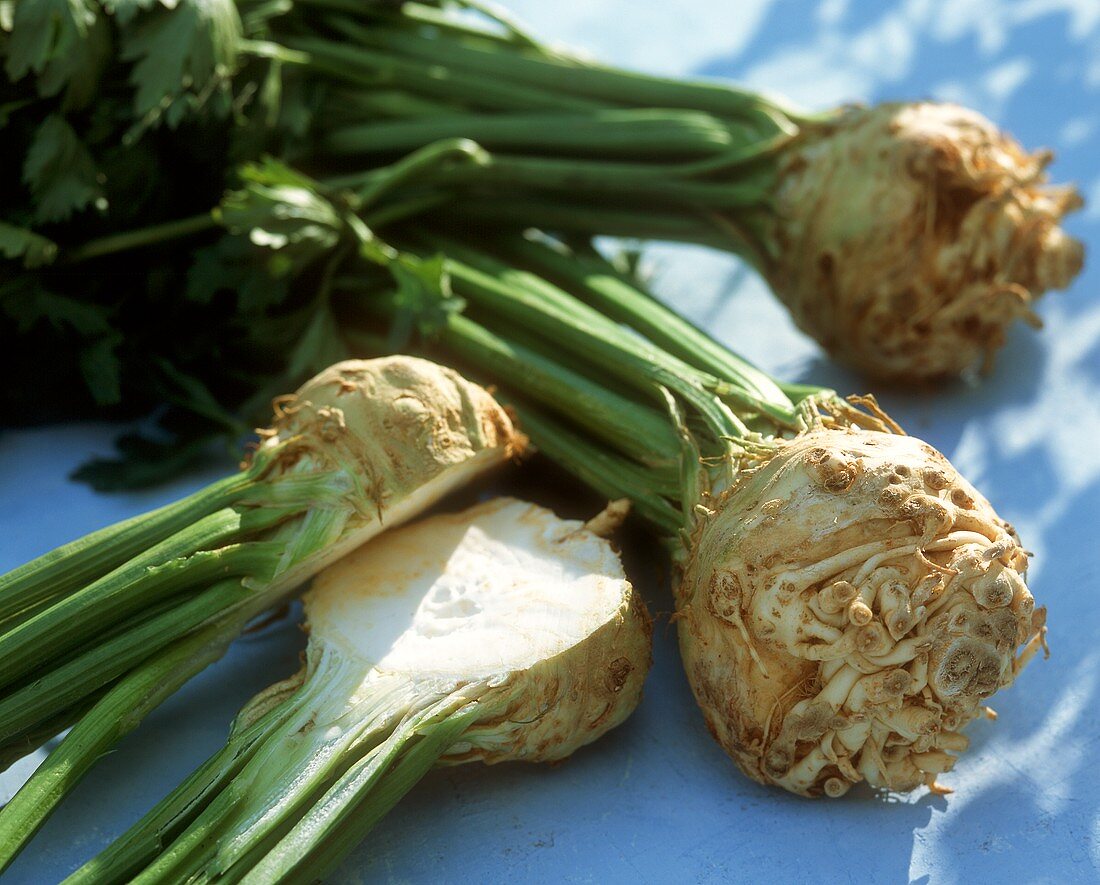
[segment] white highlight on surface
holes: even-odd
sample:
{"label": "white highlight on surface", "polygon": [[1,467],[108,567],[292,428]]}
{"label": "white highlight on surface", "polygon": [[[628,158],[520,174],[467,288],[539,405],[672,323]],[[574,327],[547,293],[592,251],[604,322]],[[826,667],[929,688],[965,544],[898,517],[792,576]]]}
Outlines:
{"label": "white highlight on surface", "polygon": [[599,59],[653,73],[682,75],[691,72],[717,56],[739,53],[752,40],[774,0],[697,0],[676,5],[674,15],[661,3],[638,3],[633,0],[602,0],[598,2],[536,2],[532,0],[508,0],[506,7],[543,39],[547,39],[585,50]]}
{"label": "white highlight on surface", "polygon": [[1016,58],[999,65],[987,72],[982,79],[982,85],[991,98],[1002,103],[1010,97],[1030,76],[1033,68],[1032,63],[1025,58]]}
{"label": "white highlight on surface", "polygon": [[818,16],[822,29],[809,41],[783,47],[747,69],[742,78],[751,87],[776,91],[801,104],[818,109],[855,100],[867,101],[879,85],[900,80],[911,71],[916,51],[916,41],[927,14],[927,0],[910,0],[881,16],[878,20],[860,28],[845,27],[844,10],[835,7]]}
{"label": "white highlight on surface", "polygon": [[1090,856],[1094,865],[1100,868],[1100,814],[1099,812],[1093,821],[1092,829],[1087,839]]}
{"label": "white highlight on surface", "polygon": [[966,3],[955,0],[939,0],[933,4],[929,4],[934,35],[945,40],[959,39],[970,34],[976,35],[982,54],[991,55],[1003,49],[1012,31],[1042,18],[1062,14],[1068,19],[1068,37],[1074,41],[1083,40],[1100,27],[1100,2],[1096,0],[1022,0],[1008,4],[999,0],[970,0]]}
{"label": "white highlight on surface", "polygon": [[5,806],[47,757],[48,751],[47,747],[42,747],[18,760],[0,774],[0,807]]}
{"label": "white highlight on surface", "polygon": [[1097,132],[1097,122],[1095,118],[1087,116],[1079,116],[1067,121],[1062,128],[1058,136],[1059,143],[1066,147],[1072,147],[1087,141]]}
{"label": "white highlight on surface", "polygon": [[816,14],[819,22],[826,25],[838,24],[848,12],[849,4],[848,0],[822,0]]}
{"label": "white highlight on surface", "polygon": [[1023,0],[1015,5],[1013,12],[1016,23],[1027,23],[1043,16],[1063,12],[1069,19],[1069,35],[1072,40],[1081,40],[1100,28],[1100,0]]}

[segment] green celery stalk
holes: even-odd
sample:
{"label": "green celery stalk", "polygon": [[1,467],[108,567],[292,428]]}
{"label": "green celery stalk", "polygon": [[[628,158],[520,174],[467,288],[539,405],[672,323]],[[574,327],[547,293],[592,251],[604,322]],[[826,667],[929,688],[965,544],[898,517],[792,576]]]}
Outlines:
{"label": "green celery stalk", "polygon": [[194,675],[219,658],[244,626],[243,619],[230,618],[178,641],[168,648],[155,654],[133,669],[86,712],[4,808],[0,810],[0,873],[7,868],[60,802],[75,786],[97,760]]}
{"label": "green celery stalk", "polygon": [[[376,540],[323,573],[304,601],[310,639],[301,673],[260,693],[240,712],[226,745],[124,835],[70,878],[69,883],[219,881],[252,883],[314,881],[334,866],[434,765],[474,761],[558,761],[621,722],[637,704],[650,655],[650,622],[608,542],[583,523],[558,520],[548,510],[503,497],[455,514],[439,515]],[[608,666],[618,674],[614,691],[606,688]]]}

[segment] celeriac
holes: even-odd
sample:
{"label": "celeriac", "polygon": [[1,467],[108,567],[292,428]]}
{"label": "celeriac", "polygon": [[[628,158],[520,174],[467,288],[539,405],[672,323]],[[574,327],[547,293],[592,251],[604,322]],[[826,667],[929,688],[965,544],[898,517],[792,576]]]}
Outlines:
{"label": "celeriac", "polygon": [[304,601],[310,641],[301,672],[259,694],[239,715],[227,745],[109,849],[70,878],[71,883],[211,881],[278,882],[317,881],[435,764],[560,760],[622,722],[637,705],[650,659],[650,620],[609,543],[583,523],[561,520],[543,508],[502,497],[457,514],[439,515],[383,535],[320,573]]}

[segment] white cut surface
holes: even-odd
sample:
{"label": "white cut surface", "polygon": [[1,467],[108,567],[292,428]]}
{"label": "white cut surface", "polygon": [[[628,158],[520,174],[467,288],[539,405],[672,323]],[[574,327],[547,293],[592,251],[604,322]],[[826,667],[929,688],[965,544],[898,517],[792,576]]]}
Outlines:
{"label": "white cut surface", "polygon": [[322,550],[317,556],[307,558],[279,576],[272,585],[272,593],[294,589],[332,563],[339,561],[350,552],[364,545],[391,527],[401,525],[431,507],[445,496],[505,462],[509,457],[509,450],[505,445],[482,450],[463,461],[456,463],[415,488],[404,497],[385,506],[381,513],[371,513],[343,535],[338,541]]}
{"label": "white cut surface", "polygon": [[304,601],[312,638],[364,664],[364,680],[381,673],[404,673],[474,680],[526,669],[575,645],[617,615],[631,588],[610,543],[586,530],[581,522],[561,520],[544,508],[509,498],[499,498],[457,514],[439,515],[387,533],[362,546],[317,576]]}

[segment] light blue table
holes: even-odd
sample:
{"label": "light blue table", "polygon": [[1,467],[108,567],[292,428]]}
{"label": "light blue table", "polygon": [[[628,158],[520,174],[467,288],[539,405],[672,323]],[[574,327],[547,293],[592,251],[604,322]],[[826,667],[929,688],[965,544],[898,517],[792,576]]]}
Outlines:
{"label": "light blue table", "polygon": [[[1036,554],[1030,584],[1049,609],[1053,658],[1033,664],[1013,688],[993,700],[1001,719],[972,726],[973,746],[945,782],[958,790],[953,796],[878,797],[856,790],[841,802],[809,802],[758,787],[739,776],[706,733],[679,668],[673,630],[658,627],[656,659],[644,703],[627,725],[562,766],[458,769],[433,773],[362,845],[333,881],[444,882],[971,881],[1100,882],[1100,702],[1100,575],[1095,564],[1100,515],[1100,260],[1069,291],[1048,297],[1040,309],[1048,325],[1040,336],[1019,329],[993,377],[977,388],[955,387],[935,397],[878,391],[895,418],[945,452],[986,493]],[[1079,182],[1093,203],[1069,227],[1095,247],[1100,241],[1100,9],[1095,0],[1002,3],[918,0],[893,4],[754,0],[524,2],[510,3],[542,33],[587,46],[604,58],[666,72],[701,71],[779,90],[813,107],[849,100],[931,96],[961,100],[989,114],[1031,146],[1050,145],[1060,152],[1054,175]],[[14,884],[54,882],[101,847],[219,745],[234,711],[255,691],[294,670],[303,639],[290,622],[246,640],[158,711],[93,772],[4,879]],[[150,494],[99,497],[63,478],[90,454],[107,452],[115,428],[83,425],[0,435],[0,572],[90,530],[178,496],[217,475],[212,470]],[[866,384],[828,364],[736,262],[697,249],[653,249],[660,290],[762,365],[789,379],[829,383],[844,391],[861,391]],[[636,574],[655,610],[671,606],[656,574]],[[28,772],[24,765],[0,776],[0,802]]]}

